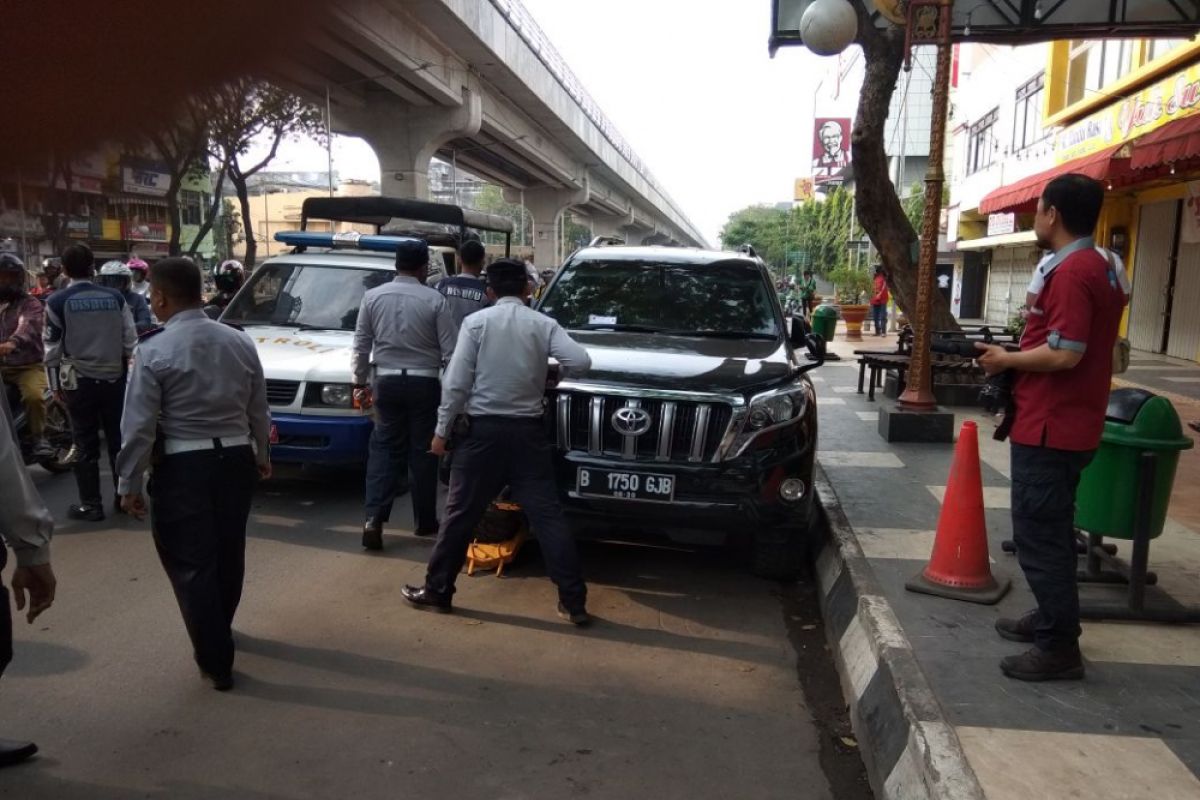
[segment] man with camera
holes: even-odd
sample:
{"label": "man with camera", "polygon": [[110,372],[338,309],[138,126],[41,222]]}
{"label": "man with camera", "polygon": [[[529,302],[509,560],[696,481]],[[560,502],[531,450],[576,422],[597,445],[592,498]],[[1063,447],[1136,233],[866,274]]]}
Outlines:
{"label": "man with camera", "polygon": [[1039,246],[1055,254],[1042,270],[1047,278],[1030,314],[1019,352],[1008,352],[1002,347],[980,344],[979,362],[989,377],[1011,369],[1015,374],[1010,424],[1013,529],[1018,559],[1037,602],[1037,609],[1018,619],[999,619],[995,627],[1002,638],[1035,645],[1024,654],[1003,658],[1000,669],[1009,677],[1028,681],[1080,679],[1085,675],[1078,643],[1080,633],[1074,519],[1075,494],[1081,472],[1092,459],[1102,433],[1112,372],[1112,354],[1126,298],[1112,264],[1096,251],[1092,237],[1105,195],[1099,182],[1075,173],[1054,178],[1043,191],[1034,221]]}

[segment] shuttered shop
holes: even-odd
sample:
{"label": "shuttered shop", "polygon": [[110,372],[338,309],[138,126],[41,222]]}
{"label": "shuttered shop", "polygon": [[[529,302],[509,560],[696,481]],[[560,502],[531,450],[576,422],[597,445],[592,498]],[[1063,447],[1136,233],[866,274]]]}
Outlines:
{"label": "shuttered shop", "polygon": [[999,247],[991,250],[991,262],[989,270],[986,309],[986,323],[995,326],[1004,326],[1016,315],[1025,301],[1026,290],[1036,263],[1037,253],[1035,247],[1026,245],[1014,247]]}

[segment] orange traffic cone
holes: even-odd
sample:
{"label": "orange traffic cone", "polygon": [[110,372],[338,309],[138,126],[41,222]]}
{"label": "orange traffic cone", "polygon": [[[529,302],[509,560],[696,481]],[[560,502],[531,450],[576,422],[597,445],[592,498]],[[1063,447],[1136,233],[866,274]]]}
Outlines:
{"label": "orange traffic cone", "polygon": [[906,584],[908,590],[954,599],[986,604],[995,604],[1010,589],[1010,581],[997,582],[991,574],[988,550],[977,427],[974,422],[967,421],[962,426],[947,484],[931,557],[925,569]]}

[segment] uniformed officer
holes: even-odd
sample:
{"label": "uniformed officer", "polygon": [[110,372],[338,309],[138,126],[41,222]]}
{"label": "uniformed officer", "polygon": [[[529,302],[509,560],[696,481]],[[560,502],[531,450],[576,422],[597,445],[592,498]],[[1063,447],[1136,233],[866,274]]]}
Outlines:
{"label": "uniformed officer", "polygon": [[52,294],[46,304],[45,341],[45,361],[49,386],[65,400],[71,420],[74,443],[78,456],[74,468],[80,503],[68,509],[69,519],[101,522],[105,518],[100,482],[100,433],[102,429],[115,481],[115,459],[121,444],[121,412],[126,382],[126,363],[136,342],[135,324],[129,306],[119,291],[93,284],[94,257],[86,245],[76,244],[65,249],[62,258],[63,267],[71,281],[67,287]]}
{"label": "uniformed officer", "polygon": [[460,274],[444,279],[437,284],[437,290],[446,297],[456,324],[460,326],[467,316],[490,305],[487,293],[487,288],[482,276],[486,252],[484,247],[478,240],[470,240],[463,244],[459,252]]}
{"label": "uniformed officer", "polygon": [[456,445],[445,518],[422,587],[406,586],[402,595],[415,606],[449,612],[456,578],[463,566],[472,535],[488,505],[507,484],[524,511],[539,542],[550,576],[559,589],[559,615],[577,625],[587,625],[586,591],[575,543],[569,530],[558,497],[551,452],[543,425],[543,403],[549,358],[555,358],[563,370],[576,374],[586,371],[591,365],[589,354],[552,319],[526,306],[531,290],[523,263],[503,258],[489,266],[488,285],[496,304],[465,319],[454,354],[446,373],[436,432],[429,449],[436,455],[445,454],[447,434],[456,418],[465,411],[469,418],[469,432]]}
{"label": "uniformed officer", "polygon": [[452,354],[458,330],[446,298],[425,283],[429,262],[428,244],[414,238],[398,245],[395,280],[366,292],[361,303],[353,343],[352,365],[355,395],[363,406],[375,405],[375,425],[370,439],[365,492],[365,518],[362,545],[368,550],[382,550],[382,527],[388,520],[402,471],[409,470],[416,536],[437,534],[437,458],[429,453],[426,446],[434,431],[440,394],[439,370]]}
{"label": "uniformed officer", "polygon": [[231,628],[243,587],[246,528],[256,476],[266,479],[272,474],[269,453],[270,420],[263,370],[252,340],[240,330],[209,319],[202,311],[202,277],[198,266],[187,258],[169,258],[156,263],[150,270],[151,308],[165,326],[144,336],[135,350],[122,427],[124,443],[118,458],[119,489],[126,512],[144,519],[143,475],[150,465],[151,525],[158,554],[173,587],[202,675],[221,691],[231,688],[234,650]]}

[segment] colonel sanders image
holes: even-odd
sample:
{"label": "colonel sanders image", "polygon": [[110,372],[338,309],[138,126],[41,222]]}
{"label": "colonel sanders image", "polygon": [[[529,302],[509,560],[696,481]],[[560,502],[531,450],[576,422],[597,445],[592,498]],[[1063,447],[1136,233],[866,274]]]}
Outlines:
{"label": "colonel sanders image", "polygon": [[817,129],[817,138],[819,142],[819,148],[815,151],[813,163],[814,170],[825,171],[829,172],[846,167],[849,163],[849,155],[844,145],[845,141],[845,134],[842,123],[837,120],[827,120]]}

